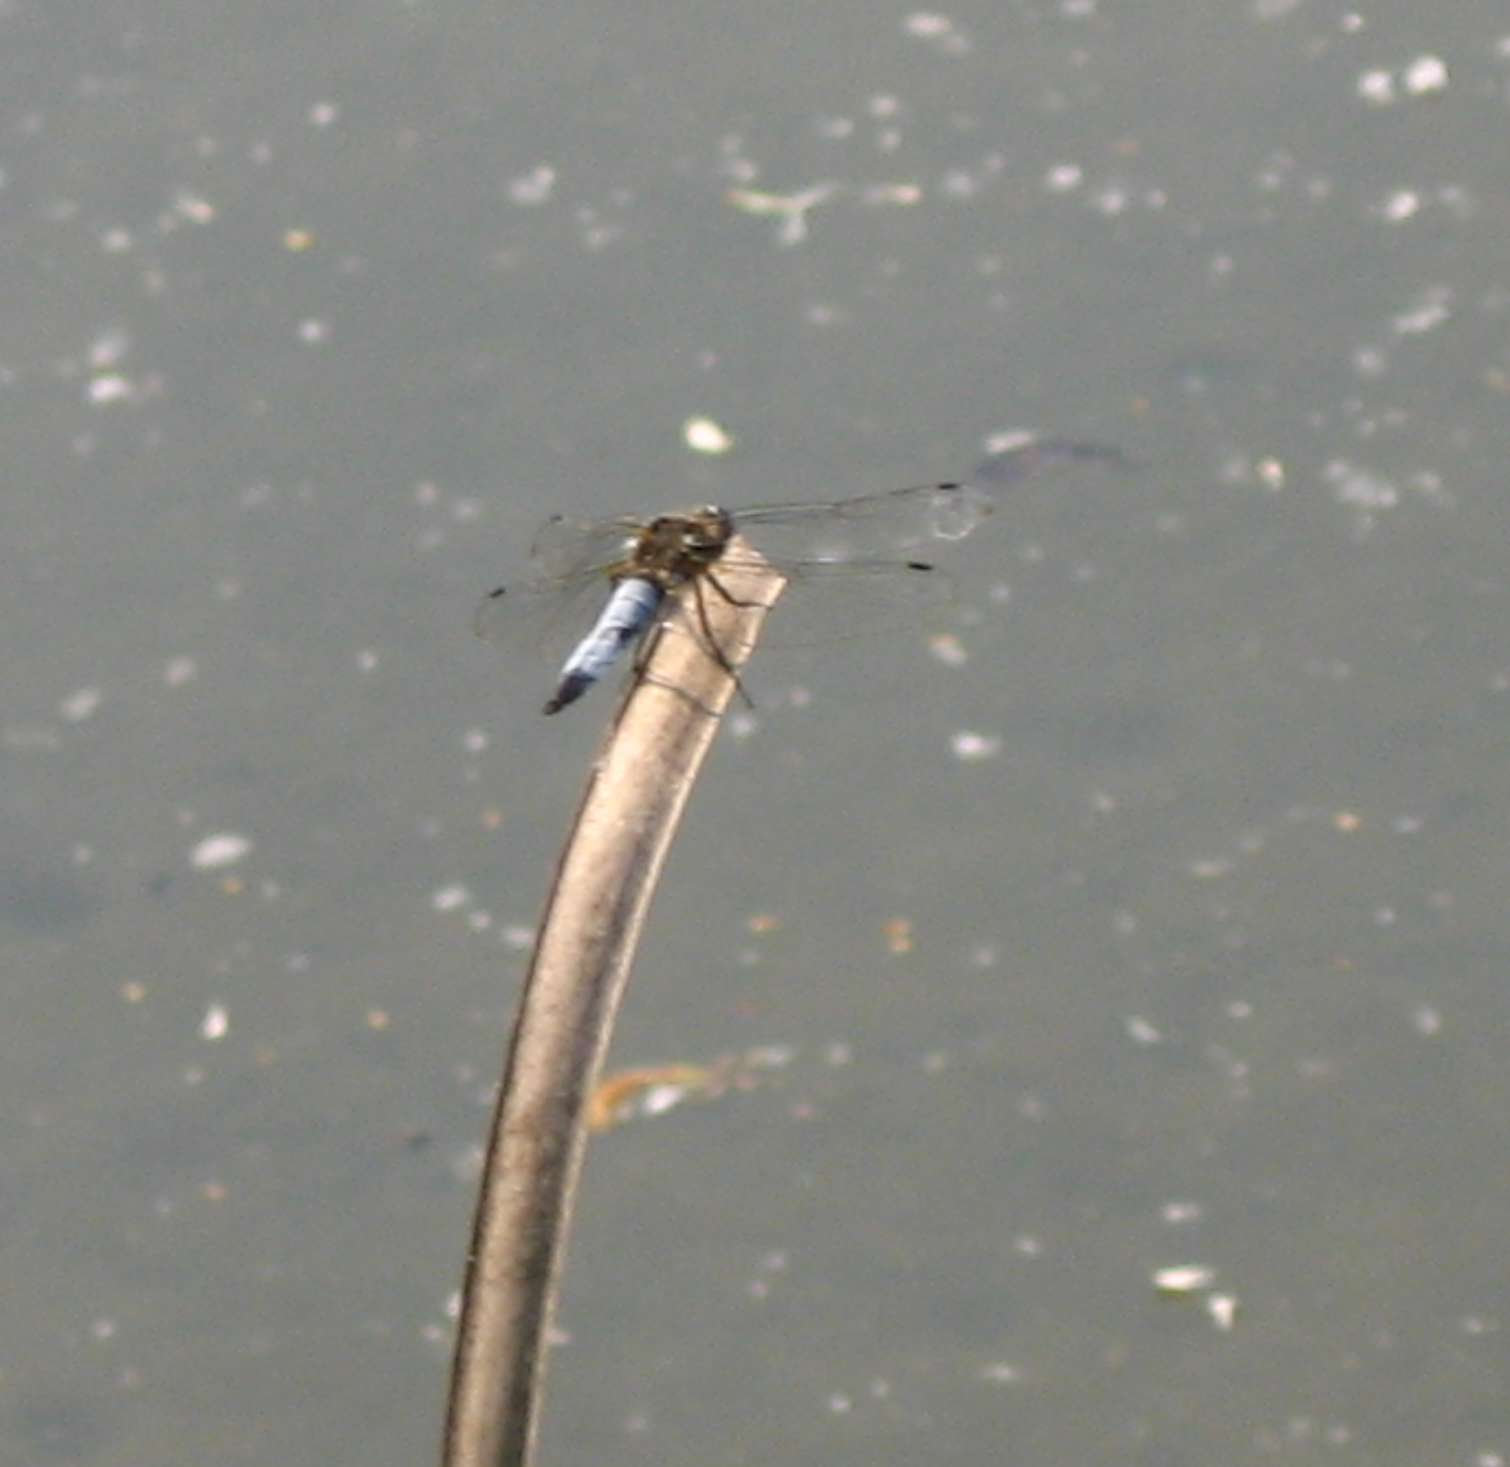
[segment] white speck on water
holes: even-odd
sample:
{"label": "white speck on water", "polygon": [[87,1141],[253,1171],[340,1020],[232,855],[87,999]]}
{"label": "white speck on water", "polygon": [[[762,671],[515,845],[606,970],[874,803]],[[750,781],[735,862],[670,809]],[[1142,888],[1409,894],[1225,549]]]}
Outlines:
{"label": "white speck on water", "polygon": [[126,331],[118,327],[103,330],[91,344],[88,350],[88,362],[91,371],[102,372],[119,366],[129,351],[130,339]]}
{"label": "white speck on water", "polygon": [[1396,333],[1402,335],[1422,334],[1431,331],[1450,319],[1453,294],[1451,288],[1444,285],[1433,285],[1421,292],[1415,303],[1394,318],[1392,324]]}
{"label": "white speck on water", "polygon": [[952,633],[940,633],[929,639],[929,650],[934,659],[947,666],[956,667],[963,666],[968,660],[970,654],[958,636]]}
{"label": "white speck on water", "polygon": [[971,38],[949,17],[938,13],[924,12],[915,12],[904,18],[903,25],[904,34],[927,43],[941,54],[955,56],[967,54],[972,48]]}
{"label": "white speck on water", "polygon": [[1194,1223],[1201,1220],[1204,1210],[1199,1203],[1187,1201],[1170,1201],[1161,1208],[1161,1219],[1171,1225],[1181,1225]]}
{"label": "white speck on water", "polygon": [[952,22],[948,17],[938,13],[926,12],[914,12],[903,18],[903,29],[905,34],[922,39],[932,39],[948,33],[952,28]]}
{"label": "white speck on water", "polygon": [[1420,195],[1410,189],[1399,189],[1377,206],[1375,212],[1389,223],[1399,223],[1409,219],[1419,212],[1422,202]]}
{"label": "white speck on water", "polygon": [[1415,96],[1426,95],[1446,90],[1449,78],[1447,66],[1441,58],[1427,53],[1418,58],[1407,66],[1402,76],[1402,81],[1407,92]]}
{"label": "white speck on water", "polygon": [[193,658],[186,656],[171,658],[165,665],[163,671],[163,680],[170,687],[179,687],[194,679],[198,672],[197,664]]}
{"label": "white speck on water", "polygon": [[214,1042],[223,1039],[229,1031],[229,1017],[227,1008],[221,1004],[211,1004],[206,1011],[200,1025],[200,1037],[207,1041]]}
{"label": "white speck on water", "polygon": [[1372,511],[1393,508],[1399,503],[1399,492],[1393,482],[1341,459],[1329,462],[1324,471],[1324,479],[1333,486],[1336,497],[1340,503],[1356,508]]}
{"label": "white speck on water", "polygon": [[1051,193],[1068,193],[1079,187],[1084,180],[1084,171],[1080,165],[1071,163],[1060,163],[1049,168],[1044,177],[1044,186]]}
{"label": "white speck on water", "polygon": [[683,425],[683,438],[688,448],[705,455],[717,456],[726,454],[733,448],[735,441],[732,435],[714,419],[704,416],[695,416],[687,419]]}
{"label": "white speck on water", "polygon": [[134,389],[130,380],[120,374],[108,373],[90,378],[85,391],[86,400],[93,405],[110,405],[131,400],[134,395]]}
{"label": "white speck on water", "polygon": [[1364,73],[1359,77],[1356,86],[1357,93],[1365,101],[1372,105],[1383,107],[1391,104],[1397,99],[1394,78],[1388,70],[1375,69]]}
{"label": "white speck on water", "polygon": [[465,906],[471,899],[470,890],[464,885],[459,883],[437,889],[431,896],[431,907],[438,912],[449,912]]}
{"label": "white speck on water", "polygon": [[1215,1280],[1215,1270],[1205,1265],[1179,1265],[1157,1269],[1152,1276],[1153,1285],[1159,1292],[1172,1295],[1187,1294],[1209,1287]]}
{"label": "white speck on water", "polygon": [[1002,744],[1000,737],[961,729],[951,739],[951,747],[955,757],[962,762],[981,762],[995,757],[999,754]]}
{"label": "white speck on water", "polygon": [[473,728],[465,731],[462,740],[463,746],[467,753],[476,755],[485,752],[489,746],[490,742],[489,736],[485,730],[478,728]]}
{"label": "white speck on water", "polygon": [[1134,1042],[1145,1047],[1161,1043],[1164,1037],[1162,1033],[1152,1022],[1141,1016],[1131,1015],[1125,1019],[1124,1026],[1127,1033]]}
{"label": "white speck on water", "polygon": [[512,179],[508,186],[508,196],[514,204],[524,206],[538,206],[548,202],[553,193],[557,179],[556,170],[542,162],[529,172]]}
{"label": "white speck on water", "polygon": [[310,318],[300,322],[297,329],[299,338],[303,343],[311,345],[323,344],[330,339],[331,331],[329,323],[315,318]]}
{"label": "white speck on water", "polygon": [[102,689],[95,687],[84,687],[70,694],[61,700],[58,706],[59,715],[65,721],[71,723],[80,723],[92,718],[102,704],[104,696]]}
{"label": "white speck on water", "polygon": [[726,201],[744,213],[777,218],[777,242],[780,247],[792,247],[803,242],[808,236],[807,214],[814,208],[826,202],[838,192],[838,184],[825,181],[796,192],[785,195],[743,187],[731,187],[726,194]]}
{"label": "white speck on water", "polygon": [[924,191],[918,183],[907,181],[891,181],[866,186],[861,193],[861,203],[867,207],[911,207],[920,203],[924,197]]}
{"label": "white speck on water", "polygon": [[174,209],[177,215],[191,223],[202,226],[207,225],[215,219],[217,210],[214,205],[202,197],[181,191],[174,200]]}
{"label": "white speck on water", "polygon": [[340,113],[339,106],[332,102],[317,102],[310,107],[308,114],[308,120],[311,126],[319,128],[325,128],[331,126],[339,119]]}
{"label": "white speck on water", "polygon": [[1412,1024],[1416,1032],[1424,1036],[1432,1036],[1438,1034],[1443,1026],[1441,1012],[1431,1005],[1419,1005],[1412,1014]]}
{"label": "white speck on water", "polygon": [[253,842],[247,837],[238,833],[222,832],[203,838],[190,852],[190,863],[193,869],[205,871],[222,869],[241,862],[253,849]]}
{"label": "white speck on water", "polygon": [[980,1379],[984,1382],[992,1384],[1007,1385],[1018,1383],[1021,1379],[1020,1370],[1003,1360],[983,1365],[978,1373]]}

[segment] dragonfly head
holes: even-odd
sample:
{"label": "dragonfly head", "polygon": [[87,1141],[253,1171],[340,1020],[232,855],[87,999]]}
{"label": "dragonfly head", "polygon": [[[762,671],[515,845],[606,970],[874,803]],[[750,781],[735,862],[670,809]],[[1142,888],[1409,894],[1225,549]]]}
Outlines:
{"label": "dragonfly head", "polygon": [[733,518],[727,510],[711,505],[658,516],[648,526],[646,537],[651,544],[693,556],[705,556],[719,552],[733,533]]}

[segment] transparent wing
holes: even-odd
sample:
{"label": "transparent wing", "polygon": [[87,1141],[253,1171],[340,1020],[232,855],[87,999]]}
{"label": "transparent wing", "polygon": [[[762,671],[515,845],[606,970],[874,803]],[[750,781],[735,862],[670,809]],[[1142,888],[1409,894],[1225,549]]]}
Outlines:
{"label": "transparent wing", "polygon": [[[964,538],[995,508],[991,495],[966,484],[931,484],[828,502],[768,504],[733,511],[736,529],[808,599],[808,588],[823,590],[810,612],[795,607],[779,619],[788,632],[776,639],[792,646],[877,632],[925,606],[950,600],[954,588],[946,575],[932,569],[928,546]],[[478,608],[473,623],[480,636],[512,648],[554,654],[590,624],[586,590],[605,592],[608,582],[625,568],[625,557],[645,519],[628,515],[596,520],[549,519],[534,538],[526,578],[488,594]],[[735,549],[716,562],[729,565],[739,557]]]}
{"label": "transparent wing", "polygon": [[579,521],[555,515],[541,526],[532,543],[525,576],[491,590],[476,608],[473,629],[483,638],[520,650],[553,649],[564,641],[575,624],[585,633],[582,608],[590,590],[606,596],[612,577],[620,570],[641,522],[629,517]]}
{"label": "transparent wing", "polygon": [[785,562],[776,563],[790,582],[762,632],[762,648],[815,647],[859,639],[868,639],[911,628],[921,633],[935,629],[931,615],[951,606],[958,586],[945,571],[921,561],[909,562],[903,559]]}
{"label": "transparent wing", "polygon": [[552,517],[541,526],[532,543],[529,560],[531,583],[550,584],[604,572],[623,559],[645,521],[631,516],[581,520],[558,515]]}
{"label": "transparent wing", "polygon": [[[797,572],[814,565],[852,565],[864,575],[877,575],[888,562],[905,571],[910,559],[926,559],[929,546],[966,538],[995,510],[994,497],[968,484],[944,483],[911,487],[832,502],[759,505],[733,511],[736,529],[747,537],[757,550],[781,569]],[[915,558],[903,554],[910,551],[920,552]]]}

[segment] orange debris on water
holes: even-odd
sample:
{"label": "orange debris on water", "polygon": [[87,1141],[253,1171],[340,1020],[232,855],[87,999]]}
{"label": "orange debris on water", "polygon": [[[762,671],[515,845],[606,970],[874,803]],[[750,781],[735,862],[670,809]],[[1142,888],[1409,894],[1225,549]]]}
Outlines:
{"label": "orange debris on water", "polygon": [[911,920],[903,917],[895,917],[886,922],[883,929],[888,952],[893,955],[904,955],[911,952],[913,947],[913,933]]}

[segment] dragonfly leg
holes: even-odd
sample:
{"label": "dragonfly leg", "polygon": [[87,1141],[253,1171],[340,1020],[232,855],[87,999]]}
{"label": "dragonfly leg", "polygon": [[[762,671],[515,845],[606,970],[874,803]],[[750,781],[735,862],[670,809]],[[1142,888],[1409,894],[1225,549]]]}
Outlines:
{"label": "dragonfly leg", "polygon": [[703,586],[704,581],[709,582],[724,600],[735,607],[749,607],[760,603],[737,600],[718,580],[715,574],[709,570],[691,580],[691,588],[702,639],[706,651],[732,680],[736,690],[747,708],[753,710],[755,706],[737,670],[730,664],[709,624]]}

